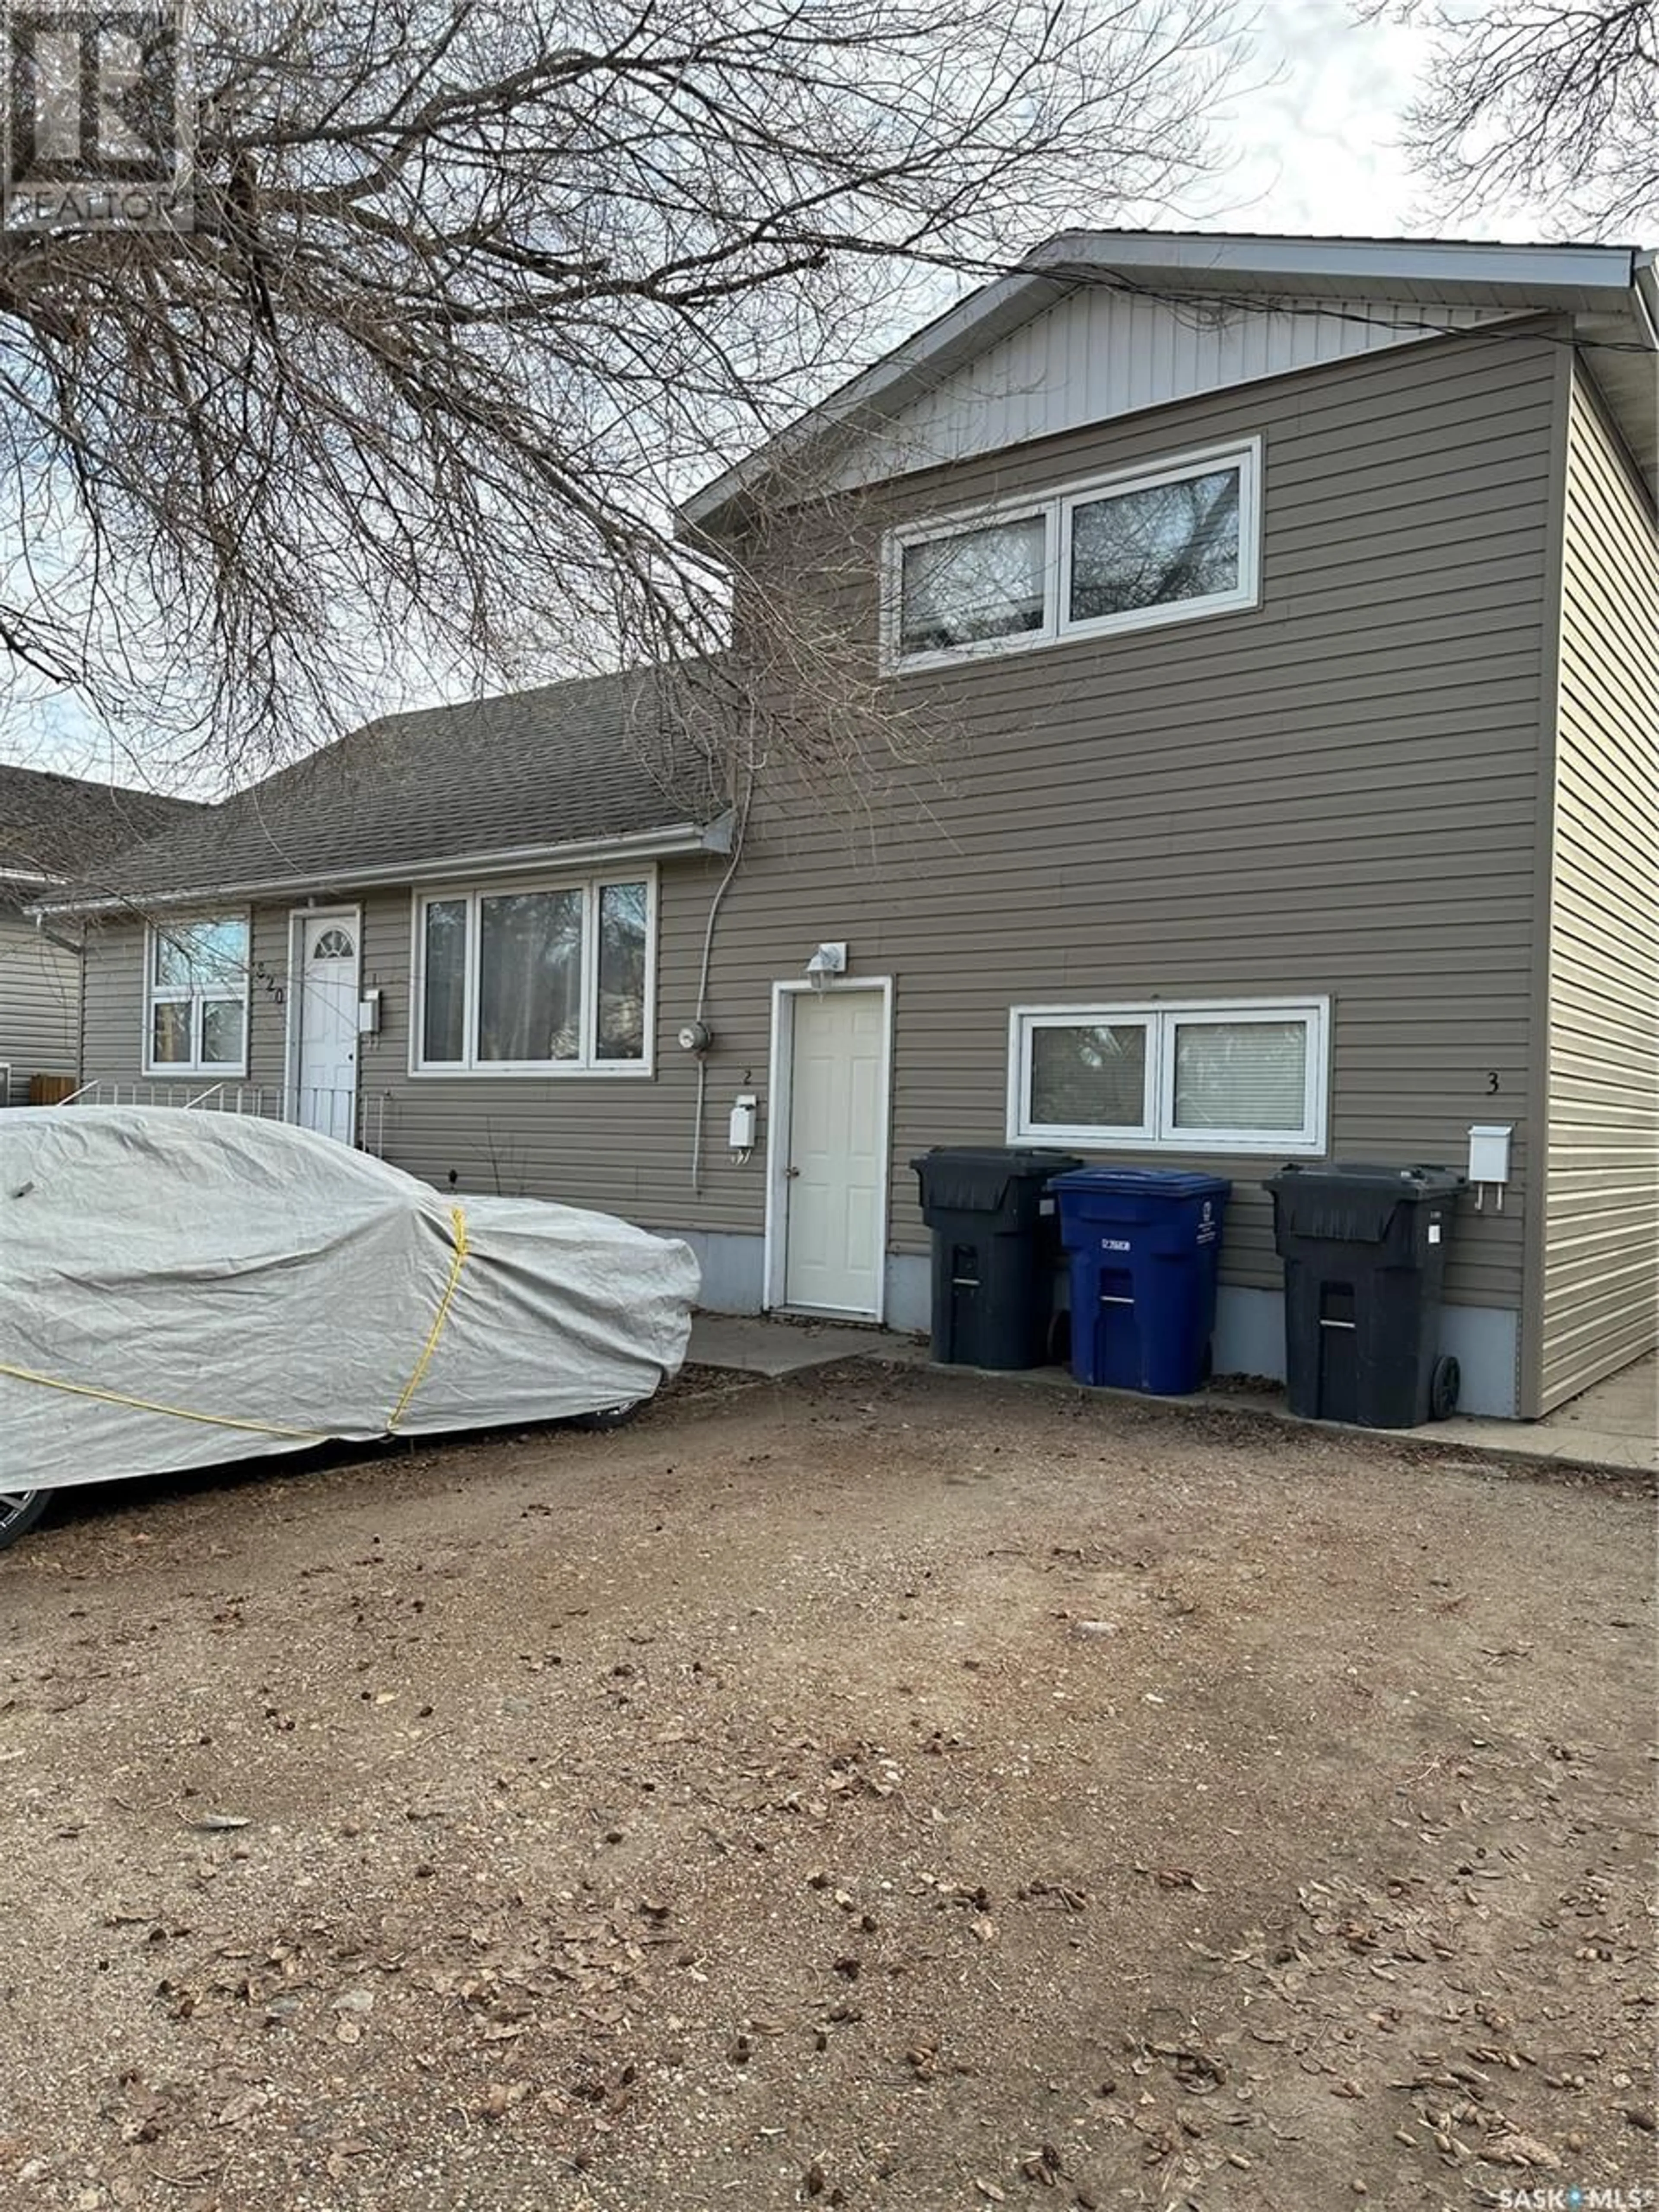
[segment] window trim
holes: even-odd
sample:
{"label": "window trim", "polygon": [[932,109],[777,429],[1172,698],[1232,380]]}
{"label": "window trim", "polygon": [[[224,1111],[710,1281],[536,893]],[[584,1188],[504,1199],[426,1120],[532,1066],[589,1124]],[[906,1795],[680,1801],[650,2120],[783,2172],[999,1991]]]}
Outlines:
{"label": "window trim", "polygon": [[[1015,1008],[1016,1020],[1011,1032],[1011,1066],[1015,1071],[1010,1091],[1010,1142],[1045,1142],[1049,1135],[1064,1135],[1067,1141],[1079,1141],[1078,1133],[1058,1125],[1033,1124],[1024,1111],[1024,1103],[1030,1096],[1034,1058],[1032,1040],[1037,1030],[1081,1026],[1085,1019],[1100,1024],[1103,1018],[1092,1009]],[[1143,1089],[1143,1114],[1139,1124],[1116,1127],[1110,1141],[1115,1147],[1139,1150],[1153,1147],[1157,1143],[1158,1026],[1149,1009],[1126,1006],[1110,1011],[1109,1026],[1141,1029],[1146,1037],[1146,1068]],[[1029,1133],[1036,1128],[1044,1132],[1042,1138]]]}
{"label": "window trim", "polygon": [[[1331,1024],[1329,995],[1310,994],[1278,998],[1158,1000],[1108,1003],[1018,1005],[1010,1010],[1007,1058],[1006,1134],[1009,1144],[1066,1145],[1088,1152],[1153,1152],[1203,1157],[1217,1154],[1322,1156],[1328,1146]],[[1278,1022],[1304,1020],[1309,1031],[1303,1125],[1297,1133],[1179,1128],[1174,1124],[1175,1031],[1184,1021]],[[1030,1038],[1034,1027],[1137,1023],[1149,1024],[1146,1098],[1151,1116],[1136,1133],[1034,1122],[1026,1110],[1030,1077]]]}
{"label": "window trim", "polygon": [[[141,1060],[142,1072],[148,1079],[187,1080],[204,1076],[245,1079],[248,1075],[251,1040],[252,909],[246,906],[193,909],[173,917],[173,929],[154,921],[146,921],[144,934]],[[176,931],[196,925],[240,921],[245,933],[245,952],[240,973],[240,994],[228,988],[206,991],[155,983],[155,947],[158,936],[176,941]],[[201,1056],[203,1001],[238,998],[242,1012],[240,1056],[234,1061],[206,1061]],[[191,1006],[191,1057],[186,1061],[157,1061],[155,1058],[154,1008],[162,1003]]]}
{"label": "window trim", "polygon": [[[1261,486],[1264,439],[1259,432],[1238,440],[1157,459],[1099,476],[1068,481],[1042,493],[986,502],[897,526],[884,534],[880,562],[879,663],[883,674],[896,675],[958,666],[969,662],[1258,608],[1261,605]],[[1231,463],[1240,468],[1239,583],[1229,592],[1074,621],[1065,611],[1073,514],[1078,506],[1206,473]],[[1039,516],[1046,521],[1044,623],[1036,630],[908,654],[902,645],[903,554],[909,547]]]}
{"label": "window trim", "polygon": [[[592,872],[416,886],[411,894],[411,947],[407,1074],[413,1079],[635,1079],[654,1076],[659,872],[652,865],[620,863]],[[480,899],[532,892],[572,891],[583,896],[583,940],[581,966],[582,1054],[568,1060],[481,1061],[474,1057],[481,944],[478,910]],[[599,896],[607,885],[645,884],[647,953],[643,1011],[644,1055],[637,1060],[601,1060],[593,1055],[598,1012]],[[463,1039],[466,1056],[456,1061],[424,1060],[425,910],[432,903],[458,901],[467,905],[466,955],[463,998]]]}

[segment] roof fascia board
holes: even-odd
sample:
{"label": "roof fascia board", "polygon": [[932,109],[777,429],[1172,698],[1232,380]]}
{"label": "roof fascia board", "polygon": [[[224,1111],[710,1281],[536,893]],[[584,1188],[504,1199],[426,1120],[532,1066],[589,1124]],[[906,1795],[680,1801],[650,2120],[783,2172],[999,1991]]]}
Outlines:
{"label": "roof fascia board", "polygon": [[1033,267],[1099,271],[1133,269],[1264,290],[1276,284],[1348,281],[1369,287],[1395,284],[1493,286],[1553,307],[1553,293],[1588,291],[1606,294],[1609,306],[1628,298],[1638,258],[1632,247],[1602,246],[1504,246],[1441,240],[1398,241],[1073,231],[1044,243],[1031,257]]}
{"label": "roof fascia board", "polygon": [[535,867],[569,868],[608,866],[629,860],[690,856],[710,849],[707,829],[686,823],[656,830],[557,844],[514,848],[377,868],[344,868],[329,872],[202,884],[188,887],[70,899],[36,901],[26,909],[30,915],[130,913],[201,903],[207,900],[264,898],[349,888],[368,890],[508,876]]}

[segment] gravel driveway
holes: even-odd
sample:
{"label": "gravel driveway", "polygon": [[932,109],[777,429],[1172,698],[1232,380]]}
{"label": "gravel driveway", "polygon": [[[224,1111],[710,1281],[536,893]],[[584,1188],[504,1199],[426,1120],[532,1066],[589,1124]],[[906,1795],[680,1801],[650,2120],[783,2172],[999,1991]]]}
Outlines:
{"label": "gravel driveway", "polygon": [[83,1495],[0,1565],[1,2204],[234,2212],[705,2212],[819,2203],[906,2211],[1046,2203],[1254,2212],[1497,2205],[1550,2186],[1652,2188],[1653,1570],[1650,1501],[1632,1487],[1516,1476],[1420,1450],[858,1364],[780,1385],[697,1379],[617,1437],[533,1435],[313,1469]]}

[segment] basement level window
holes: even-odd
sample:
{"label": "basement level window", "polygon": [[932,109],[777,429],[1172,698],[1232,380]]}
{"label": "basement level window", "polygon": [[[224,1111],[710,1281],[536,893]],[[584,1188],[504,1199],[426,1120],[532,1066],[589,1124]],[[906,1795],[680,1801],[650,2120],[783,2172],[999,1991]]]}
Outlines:
{"label": "basement level window", "polygon": [[249,935],[248,915],[242,912],[189,916],[149,925],[146,933],[146,978],[143,1071],[155,1076],[206,1074],[241,1075],[246,1073]]}
{"label": "basement level window", "polygon": [[656,892],[654,875],[519,884],[417,896],[415,915],[415,1011],[412,1073],[476,1075],[649,1073],[655,959]]}
{"label": "basement level window", "polygon": [[1218,1001],[1014,1008],[1010,1019],[1008,1132],[1010,1142],[1062,1143],[1091,1151],[1164,1149],[1188,1155],[1242,1152],[1318,1153],[1325,1150],[1329,1028],[1328,1000]]}
{"label": "basement level window", "polygon": [[935,520],[890,533],[884,548],[882,653],[890,673],[1254,607],[1259,601],[1261,441],[1187,456]]}

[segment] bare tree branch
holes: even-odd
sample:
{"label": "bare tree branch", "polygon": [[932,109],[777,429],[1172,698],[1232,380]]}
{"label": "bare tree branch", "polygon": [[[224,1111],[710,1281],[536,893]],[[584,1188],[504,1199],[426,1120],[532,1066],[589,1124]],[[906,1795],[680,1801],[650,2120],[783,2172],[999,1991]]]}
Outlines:
{"label": "bare tree branch", "polygon": [[1096,222],[1158,203],[1194,172],[1216,80],[1238,58],[1229,0],[375,0],[368,9],[328,10],[308,0],[199,0],[191,21],[196,150],[191,228],[0,232],[0,451],[15,490],[6,644],[15,663],[65,671],[97,709],[241,774],[314,744],[386,700],[388,680],[512,683],[665,647],[700,659],[726,639],[729,579],[672,531],[672,502],[844,377],[918,301],[917,273],[998,264],[1080,210]]}
{"label": "bare tree branch", "polygon": [[1435,34],[1427,84],[1407,114],[1407,142],[1446,213],[1462,215],[1489,209],[1509,198],[1540,202],[1559,210],[1562,230],[1639,244],[1659,228],[1659,6],[1652,0],[1355,0],[1359,19],[1419,24]]}

